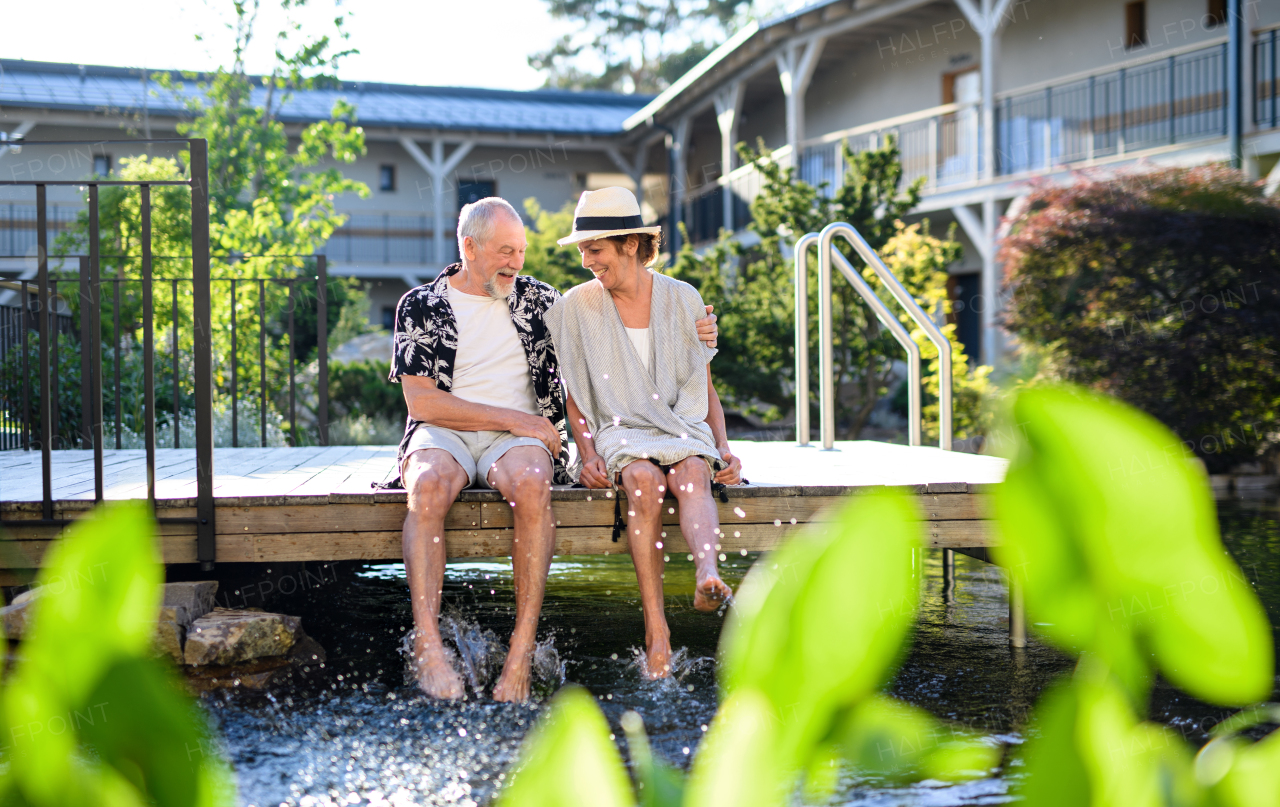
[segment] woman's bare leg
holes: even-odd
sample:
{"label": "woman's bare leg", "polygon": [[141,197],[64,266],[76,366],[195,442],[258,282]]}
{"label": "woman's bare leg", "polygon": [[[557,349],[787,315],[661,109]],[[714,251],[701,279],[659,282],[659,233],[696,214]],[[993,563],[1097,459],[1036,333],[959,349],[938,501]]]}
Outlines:
{"label": "woman's bare leg", "polygon": [[719,576],[716,560],[720,541],[718,517],[710,485],[712,472],[703,457],[692,456],[671,467],[668,480],[674,487],[674,494],[679,504],[681,530],[694,557],[696,582],[694,608],[706,612],[715,611],[733,593]]}
{"label": "woman's bare leg", "polygon": [[636,570],[645,623],[647,672],[650,678],[660,678],[669,674],[670,646],[670,632],[665,618],[663,589],[664,553],[660,535],[663,492],[665,483],[660,468],[644,460],[631,463],[622,470],[622,486],[626,493],[628,547]]}

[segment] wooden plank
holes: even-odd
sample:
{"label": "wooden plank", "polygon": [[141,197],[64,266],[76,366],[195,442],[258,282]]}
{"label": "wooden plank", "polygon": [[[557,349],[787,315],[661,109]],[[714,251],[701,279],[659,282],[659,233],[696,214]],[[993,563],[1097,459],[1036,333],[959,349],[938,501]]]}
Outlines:
{"label": "wooden plank", "polygon": [[[376,504],[371,501],[366,504],[328,504],[317,506],[257,506],[217,507],[215,524],[217,534],[303,533],[399,531],[402,527],[406,516],[405,506],[396,504]],[[446,529],[464,529],[479,526],[481,505],[477,503],[454,503],[446,517]]]}
{"label": "wooden plank", "polygon": [[[54,542],[53,540],[0,541],[0,569],[30,569],[39,567],[45,554]],[[197,559],[195,541],[194,537],[176,536],[161,536],[159,548],[164,563],[195,563]],[[220,560],[231,560],[231,558],[222,558],[220,553]]]}
{"label": "wooden plank", "polygon": [[[276,562],[314,560],[401,560],[401,531],[385,531],[257,534],[247,538],[253,545],[252,559],[257,562]],[[444,537],[449,558],[510,556],[513,544],[514,532],[508,529],[449,530]],[[625,533],[616,544],[611,539],[611,529],[603,527],[567,527],[556,530],[556,555],[626,553],[628,547]],[[742,524],[731,530],[726,529],[719,542],[720,552],[767,551],[786,538],[795,528],[788,524],[777,526],[769,524]],[[977,547],[990,545],[990,531],[983,521],[954,521],[931,525],[926,529],[928,545],[938,547]],[[667,553],[686,554],[690,551],[678,526],[672,526],[663,540]],[[222,546],[219,542],[219,557],[222,558]]]}
{"label": "wooden plank", "polygon": [[992,522],[979,520],[958,520],[954,521],[942,521],[926,522],[926,540],[928,546],[942,548],[971,547],[986,547],[996,545],[995,530]]}

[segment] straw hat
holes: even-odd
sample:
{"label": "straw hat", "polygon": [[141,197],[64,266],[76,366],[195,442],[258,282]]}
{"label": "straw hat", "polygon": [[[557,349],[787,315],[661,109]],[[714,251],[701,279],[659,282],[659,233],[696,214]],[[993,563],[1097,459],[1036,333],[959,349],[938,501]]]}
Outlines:
{"label": "straw hat", "polygon": [[570,235],[559,240],[558,244],[565,245],[617,235],[632,234],[660,234],[661,226],[644,227],[639,204],[631,190],[620,187],[607,187],[599,190],[583,192],[575,209],[573,230]]}

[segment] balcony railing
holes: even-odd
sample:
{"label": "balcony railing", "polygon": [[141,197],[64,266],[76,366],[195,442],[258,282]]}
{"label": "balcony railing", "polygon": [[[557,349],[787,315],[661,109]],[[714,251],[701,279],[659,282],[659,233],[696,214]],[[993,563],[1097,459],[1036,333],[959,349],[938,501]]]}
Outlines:
{"label": "balcony railing", "polygon": [[[1110,71],[1080,74],[997,96],[994,110],[996,177],[1013,176],[1119,157],[1155,148],[1226,136],[1226,43],[1216,42],[1126,64]],[[983,174],[982,122],[979,104],[949,104],[832,133],[805,142],[799,164],[800,178],[831,193],[841,184],[844,172],[840,143],[847,143],[854,153],[881,147],[891,135],[899,146],[905,184],[923,178],[926,194],[979,183]],[[749,204],[759,192],[761,178],[754,165],[747,165],[689,194],[684,217],[694,242],[713,238],[723,220],[722,192],[733,193],[735,214],[730,230],[747,224]],[[1260,33],[1254,39],[1254,121],[1262,127],[1280,124],[1280,94],[1277,90],[1277,30]],[[789,161],[789,147],[774,151],[774,160]]]}

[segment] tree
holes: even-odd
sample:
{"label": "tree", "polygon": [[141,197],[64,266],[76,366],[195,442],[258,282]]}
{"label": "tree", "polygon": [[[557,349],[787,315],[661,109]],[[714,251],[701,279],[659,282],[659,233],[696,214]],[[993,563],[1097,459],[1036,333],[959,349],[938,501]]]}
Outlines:
{"label": "tree", "polygon": [[[288,314],[293,311],[297,370],[304,366],[316,346],[315,284],[302,279],[314,275],[314,264],[296,256],[316,254],[347,217],[337,212],[334,199],[346,193],[368,196],[365,184],[345,177],[338,166],[365,154],[364,132],[356,123],[355,107],[340,97],[327,120],[309,124],[293,139],[286,131],[279,113],[295,91],[335,85],[338,60],[354,51],[333,49],[347,36],[338,17],[333,38],[326,34],[302,40],[291,54],[285,52],[301,28],[291,21],[276,37],[276,63],[270,76],[256,77],[246,73],[243,57],[252,39],[260,0],[237,0],[233,65],[205,77],[187,76],[199,92],[186,92],[182,82],[161,74],[161,84],[185,97],[191,119],[177,126],[183,137],[207,139],[209,146],[211,275],[219,279],[212,287],[213,340],[216,387],[223,392],[230,391],[231,311],[230,278],[298,279],[290,296],[286,281],[262,285],[267,321],[257,322],[259,286],[240,282],[235,298],[241,329],[250,328],[237,344],[240,391],[257,388],[258,364],[257,327],[268,332],[267,373],[270,397],[282,396],[288,385]],[[104,275],[136,276],[140,270],[141,201],[138,188],[108,185],[100,193],[100,236],[104,251],[119,257],[104,259]],[[190,253],[190,205],[187,189],[161,186],[152,188],[152,245],[155,256],[154,276],[161,280],[190,277],[190,262],[173,258]],[[133,180],[185,179],[189,156],[184,150],[177,159],[148,156],[122,159],[115,178]],[[345,305],[361,306],[364,296],[355,280],[332,277],[328,287],[328,326],[337,327]],[[157,350],[190,354],[193,336],[190,329],[189,287],[179,283],[179,341],[175,347],[157,335]],[[122,299],[121,325],[139,345],[142,327],[140,293]],[[86,211],[60,240],[59,252],[82,252],[89,231]],[[173,322],[173,296],[155,284],[155,322]],[[114,340],[112,317],[103,316],[104,339]],[[281,0],[286,12],[304,7],[306,0]],[[182,386],[191,388],[185,371]]]}
{"label": "tree", "polygon": [[[925,309],[940,316],[950,311],[945,289],[947,266],[960,258],[962,247],[952,239],[930,236],[927,221],[908,226],[901,220],[919,201],[921,181],[901,189],[902,170],[896,145],[891,139],[883,148],[856,153],[842,145],[845,170],[842,185],[831,193],[797,179],[797,169],[776,164],[762,142],[756,150],[738,146],[744,163],[755,163],[762,177],[760,194],[752,202],[752,229],[760,243],[746,250],[724,233],[717,244],[698,255],[687,242],[675,262],[672,274],[693,284],[720,313],[721,351],[711,368],[719,389],[741,410],[757,412],[767,420],[780,418],[794,400],[794,284],[790,246],[800,234],[818,231],[832,220],[852,223]],[[893,362],[902,356],[901,349],[848,284],[838,281],[834,287],[834,345],[838,430],[852,438],[858,437],[895,374]],[[981,405],[989,369],[969,370],[961,348],[954,338],[954,324],[943,328],[952,341],[956,399],[954,436],[963,437],[982,429]],[[931,424],[936,423],[937,351],[904,313],[899,316],[921,348],[926,361],[925,391],[933,396]],[[811,390],[818,391],[817,329],[810,330]],[[817,261],[810,260],[809,311],[818,311]],[[870,268],[862,274],[884,300],[891,299]],[[856,267],[861,261],[845,243],[836,243]]]}
{"label": "tree", "polygon": [[1168,169],[1104,181],[1081,180],[1069,187],[1041,187],[1032,193],[1025,213],[1017,219],[1001,250],[1011,302],[1004,323],[1043,359],[1037,378],[1070,380],[1114,395],[1164,421],[1216,473],[1274,450],[1280,398],[1280,291],[1272,281],[1280,255],[1280,204],[1237,171],[1221,166]]}
{"label": "tree", "polygon": [[549,49],[529,56],[529,65],[547,73],[547,87],[646,93],[659,93],[705,56],[721,41],[745,22],[751,0],[608,0],[547,0],[551,17],[578,23],[578,32],[565,36]]}

